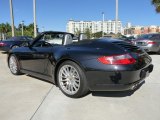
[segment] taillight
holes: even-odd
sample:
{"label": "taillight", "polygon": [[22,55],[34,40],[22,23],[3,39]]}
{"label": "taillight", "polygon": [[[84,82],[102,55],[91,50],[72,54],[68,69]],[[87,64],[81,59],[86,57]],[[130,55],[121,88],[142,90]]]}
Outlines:
{"label": "taillight", "polygon": [[6,46],[6,44],[2,42],[0,42],[0,46]]}
{"label": "taillight", "polygon": [[153,41],[150,41],[146,43],[151,44],[152,44],[152,45],[157,43]]}
{"label": "taillight", "polygon": [[98,58],[98,61],[103,64],[116,65],[123,65],[134,64],[136,61],[131,55],[127,54],[122,54],[124,55],[120,55],[108,56],[103,56]]}

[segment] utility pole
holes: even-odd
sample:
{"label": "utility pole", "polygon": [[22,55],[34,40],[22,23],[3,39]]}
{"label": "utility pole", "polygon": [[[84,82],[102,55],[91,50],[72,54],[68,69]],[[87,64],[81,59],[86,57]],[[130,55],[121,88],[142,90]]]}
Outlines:
{"label": "utility pole", "polygon": [[15,35],[14,30],[14,21],[13,8],[12,0],[10,0],[10,11],[11,21],[12,33],[12,37],[16,36]]}
{"label": "utility pole", "polygon": [[102,38],[104,35],[104,12],[102,12]]}
{"label": "utility pole", "polygon": [[37,35],[37,30],[36,17],[36,0],[33,0],[33,9],[34,21],[34,37],[38,36]]}
{"label": "utility pole", "polygon": [[119,33],[118,32],[118,28],[117,30],[118,26],[118,0],[116,0],[116,11],[115,24],[115,34]]}
{"label": "utility pole", "polygon": [[24,28],[23,30],[24,21],[21,22],[22,32],[22,37],[24,34]]}

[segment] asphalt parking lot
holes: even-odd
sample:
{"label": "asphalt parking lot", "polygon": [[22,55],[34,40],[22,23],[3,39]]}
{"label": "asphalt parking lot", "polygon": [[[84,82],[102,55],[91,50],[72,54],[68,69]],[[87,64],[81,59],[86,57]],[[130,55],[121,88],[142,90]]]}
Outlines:
{"label": "asphalt parking lot", "polygon": [[0,120],[160,120],[160,55],[151,54],[153,60],[154,70],[151,75],[147,78],[145,83],[139,89],[133,93],[125,92],[94,92],[82,98],[78,99],[73,99],[69,98],[62,94],[60,90],[56,87],[50,83],[25,75],[19,76],[15,76],[11,74],[7,66],[6,57],[7,55],[3,53],[0,53],[0,114]]}

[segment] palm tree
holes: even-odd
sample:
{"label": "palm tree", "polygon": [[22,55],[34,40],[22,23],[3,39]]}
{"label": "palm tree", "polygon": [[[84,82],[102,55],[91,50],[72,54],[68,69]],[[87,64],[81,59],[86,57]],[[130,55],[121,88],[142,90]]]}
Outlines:
{"label": "palm tree", "polygon": [[160,13],[160,0],[152,0],[152,4],[155,6],[157,14],[158,13]]}
{"label": "palm tree", "polygon": [[5,26],[5,33],[7,33],[11,31],[11,27],[9,23],[6,23]]}
{"label": "palm tree", "polygon": [[9,23],[4,24],[3,22],[1,25],[0,23],[0,32],[3,40],[4,39],[6,38],[6,34],[11,31],[11,27]]}

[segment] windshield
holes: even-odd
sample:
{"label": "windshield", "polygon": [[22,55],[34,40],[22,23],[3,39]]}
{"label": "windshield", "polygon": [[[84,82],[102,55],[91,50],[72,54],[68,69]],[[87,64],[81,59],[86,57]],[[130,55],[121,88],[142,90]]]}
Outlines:
{"label": "windshield", "polygon": [[63,43],[62,44],[64,37],[64,33],[48,33],[44,34],[42,37],[41,35],[39,39],[38,37],[38,39],[33,45],[33,47],[49,47],[53,45],[62,45]]}

